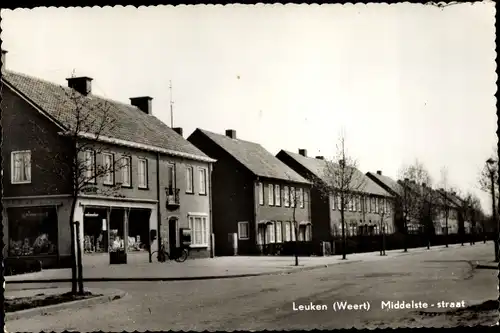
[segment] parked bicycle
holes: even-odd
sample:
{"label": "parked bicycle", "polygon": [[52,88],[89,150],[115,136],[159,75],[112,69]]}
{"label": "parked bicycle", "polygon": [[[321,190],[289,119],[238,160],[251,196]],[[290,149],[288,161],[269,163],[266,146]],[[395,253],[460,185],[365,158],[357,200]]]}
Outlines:
{"label": "parked bicycle", "polygon": [[156,258],[160,262],[164,262],[168,260],[174,260],[177,262],[183,262],[188,258],[189,254],[189,252],[187,248],[178,247],[173,251],[171,253],[167,252],[166,248],[162,243],[159,250],[157,251],[152,252],[152,257]]}

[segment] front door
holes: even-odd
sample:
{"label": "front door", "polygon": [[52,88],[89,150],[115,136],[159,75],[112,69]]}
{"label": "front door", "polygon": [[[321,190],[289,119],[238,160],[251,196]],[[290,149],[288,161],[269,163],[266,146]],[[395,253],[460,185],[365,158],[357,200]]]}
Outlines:
{"label": "front door", "polygon": [[177,219],[173,218],[172,218],[170,219],[169,220],[169,252],[173,254],[177,246]]}

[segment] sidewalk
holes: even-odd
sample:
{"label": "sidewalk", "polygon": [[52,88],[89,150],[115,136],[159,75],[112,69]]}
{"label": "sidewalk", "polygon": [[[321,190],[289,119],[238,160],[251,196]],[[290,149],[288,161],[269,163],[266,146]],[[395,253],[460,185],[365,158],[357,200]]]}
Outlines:
{"label": "sidewalk", "polygon": [[[170,262],[162,263],[154,262],[149,264],[147,256],[131,258],[128,264],[120,265],[108,265],[107,256],[84,262],[83,276],[85,281],[119,280],[171,280],[185,280],[208,279],[251,276],[288,273],[340,264],[381,261],[400,256],[416,254],[429,251],[452,251],[462,247],[467,249],[468,245],[453,244],[446,248],[442,246],[435,246],[428,250],[424,248],[414,248],[405,253],[402,249],[386,251],[386,256],[380,256],[378,252],[348,254],[346,260],[342,260],[340,255],[320,257],[299,257],[299,266],[294,266],[296,259],[292,256],[235,256],[188,260],[184,263]],[[39,272],[5,277],[7,284],[11,283],[60,282],[68,282],[71,278],[71,269],[51,269]],[[489,241],[485,244],[476,244],[475,247],[490,246]]]}

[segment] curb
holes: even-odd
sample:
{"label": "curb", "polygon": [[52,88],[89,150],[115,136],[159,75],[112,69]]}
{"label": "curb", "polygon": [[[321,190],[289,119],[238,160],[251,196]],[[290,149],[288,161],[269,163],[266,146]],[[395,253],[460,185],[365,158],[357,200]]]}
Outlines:
{"label": "curb", "polygon": [[[332,267],[338,265],[362,262],[362,260],[355,260],[351,261],[347,261],[333,264],[333,265],[324,264],[304,267],[303,268],[257,273],[236,274],[230,275],[198,276],[188,277],[150,277],[128,278],[83,278],[83,282],[111,282],[134,281],[139,282],[146,281],[150,281],[154,282],[159,281],[169,282],[174,281],[187,281],[202,280],[225,279],[236,278],[251,277],[271,275],[281,275],[290,274],[322,268]],[[27,280],[6,281],[6,284],[18,284],[41,283],[66,283],[71,282],[71,279],[68,278],[64,279],[49,279]]]}
{"label": "curb", "polygon": [[62,303],[46,306],[5,313],[5,321],[10,321],[30,318],[39,315],[45,315],[54,312],[66,309],[80,309],[85,307],[109,302],[120,299],[126,296],[128,294],[125,292],[120,290],[107,295],[100,296],[86,299]]}

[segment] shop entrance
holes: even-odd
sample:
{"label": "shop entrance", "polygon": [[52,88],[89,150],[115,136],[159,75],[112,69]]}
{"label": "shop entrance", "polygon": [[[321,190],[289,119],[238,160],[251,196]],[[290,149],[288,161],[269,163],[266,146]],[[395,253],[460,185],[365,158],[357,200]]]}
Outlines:
{"label": "shop entrance", "polygon": [[83,237],[84,253],[88,254],[93,253],[103,253],[108,252],[108,230],[107,211],[103,208],[85,208],[84,212],[83,227]]}
{"label": "shop entrance", "polygon": [[169,249],[170,253],[174,253],[177,246],[177,218],[170,218],[169,221]]}
{"label": "shop entrance", "polygon": [[149,251],[150,244],[149,239],[150,221],[151,209],[134,209],[136,208],[130,210],[128,222],[128,247],[127,252]]}

